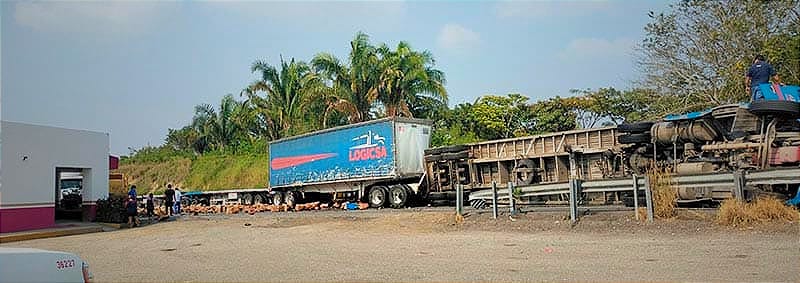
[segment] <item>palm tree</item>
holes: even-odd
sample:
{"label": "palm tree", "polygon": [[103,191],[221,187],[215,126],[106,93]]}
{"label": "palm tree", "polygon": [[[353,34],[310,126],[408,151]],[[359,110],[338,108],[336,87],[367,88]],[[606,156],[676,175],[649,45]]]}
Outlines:
{"label": "palm tree", "polygon": [[365,121],[371,118],[371,110],[378,100],[379,88],[379,60],[376,48],[370,44],[368,35],[359,32],[351,42],[351,48],[347,64],[343,64],[334,55],[327,53],[318,53],[311,62],[316,72],[322,75],[331,82],[329,87],[323,94],[323,98],[328,106],[324,115],[323,124],[327,124],[327,117],[335,110],[346,115],[350,123]]}
{"label": "palm tree", "polygon": [[[265,128],[265,134],[272,140],[294,135],[315,128],[308,124],[309,117],[315,113],[308,113],[307,108],[315,98],[313,94],[317,92],[324,86],[320,78],[311,72],[310,68],[306,63],[292,59],[288,63],[281,58],[279,70],[263,61],[255,61],[250,69],[254,73],[260,73],[260,79],[250,84],[241,94],[248,96],[248,103],[255,105],[258,110]],[[257,94],[261,92],[265,93],[263,97]]]}
{"label": "palm tree", "polygon": [[444,73],[432,67],[435,63],[432,54],[427,51],[419,52],[412,50],[409,44],[401,41],[393,51],[384,44],[377,50],[381,56],[381,69],[379,95],[378,99],[383,103],[387,116],[400,116],[413,117],[413,109],[423,107],[427,104],[432,104],[431,100],[445,104],[447,103],[447,92],[444,87],[445,81]]}
{"label": "palm tree", "polygon": [[234,99],[232,95],[228,94],[222,99],[218,109],[215,110],[210,104],[202,104],[195,107],[195,113],[192,122],[192,126],[199,135],[198,142],[218,148],[224,148],[236,141],[240,134],[240,128],[234,119],[242,104]]}

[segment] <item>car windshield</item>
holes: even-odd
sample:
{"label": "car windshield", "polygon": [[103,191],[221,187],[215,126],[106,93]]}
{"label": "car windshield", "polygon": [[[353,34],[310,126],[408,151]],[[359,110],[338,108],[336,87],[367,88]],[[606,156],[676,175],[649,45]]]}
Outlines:
{"label": "car windshield", "polygon": [[81,180],[61,180],[61,189],[72,188],[80,188],[81,182]]}

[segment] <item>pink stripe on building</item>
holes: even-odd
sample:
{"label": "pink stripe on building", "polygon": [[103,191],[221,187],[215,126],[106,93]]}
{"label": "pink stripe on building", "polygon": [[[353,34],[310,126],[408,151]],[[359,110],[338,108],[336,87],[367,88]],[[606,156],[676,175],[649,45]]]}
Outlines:
{"label": "pink stripe on building", "polygon": [[39,207],[17,208],[4,208],[0,209],[0,233],[4,233],[47,228],[55,226],[55,208],[51,206],[49,207]]}

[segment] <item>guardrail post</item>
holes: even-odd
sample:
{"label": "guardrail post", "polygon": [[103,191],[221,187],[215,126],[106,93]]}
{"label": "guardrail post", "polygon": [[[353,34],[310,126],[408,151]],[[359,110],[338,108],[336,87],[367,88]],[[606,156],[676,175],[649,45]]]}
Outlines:
{"label": "guardrail post", "polygon": [[638,222],[639,218],[638,209],[639,208],[638,197],[639,186],[638,182],[639,178],[635,173],[633,176],[633,197],[635,212],[635,218]]}
{"label": "guardrail post", "polygon": [[734,189],[733,194],[735,198],[739,201],[743,201],[745,200],[744,191],[746,183],[745,174],[743,170],[737,170],[733,172]]}
{"label": "guardrail post", "polygon": [[509,200],[510,213],[512,216],[516,214],[515,203],[513,192],[514,187],[513,186],[513,182],[508,182]]}
{"label": "guardrail post", "polygon": [[496,181],[492,181],[492,203],[493,209],[492,207],[493,214],[493,218],[497,220],[499,212],[498,201],[498,194]]}
{"label": "guardrail post", "polygon": [[463,215],[463,185],[459,184],[457,185],[456,186],[456,213],[459,215]]}
{"label": "guardrail post", "polygon": [[645,192],[646,198],[647,214],[647,218],[648,222],[653,222],[654,220],[654,211],[652,194],[651,181],[649,176],[645,176]]}
{"label": "guardrail post", "polygon": [[569,189],[570,196],[569,194],[570,215],[571,223],[574,224],[578,221],[578,198],[580,187],[580,179],[570,179],[569,182],[570,191]]}

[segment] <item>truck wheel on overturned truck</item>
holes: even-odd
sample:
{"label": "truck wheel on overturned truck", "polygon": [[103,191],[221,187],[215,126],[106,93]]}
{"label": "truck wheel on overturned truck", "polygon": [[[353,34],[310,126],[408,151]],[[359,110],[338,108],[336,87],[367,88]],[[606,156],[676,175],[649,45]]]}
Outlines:
{"label": "truck wheel on overturned truck", "polygon": [[800,117],[800,103],[795,102],[791,101],[775,100],[761,100],[750,103],[750,112],[754,113],[758,115],[768,115],[783,116],[791,118],[795,118]]}
{"label": "truck wheel on overturned truck", "polygon": [[401,185],[392,185],[389,189],[389,203],[392,208],[400,208],[404,207],[409,197],[409,193],[405,186]]}
{"label": "truck wheel on overturned truck", "polygon": [[642,133],[649,132],[654,123],[652,122],[636,122],[634,123],[624,123],[617,126],[617,130],[622,133]]}
{"label": "truck wheel on overturned truck", "polygon": [[618,137],[618,142],[621,144],[629,144],[646,143],[650,143],[652,138],[649,134],[644,133],[641,133],[637,134],[630,134],[622,135]]}
{"label": "truck wheel on overturned truck", "polygon": [[425,155],[436,155],[444,153],[455,153],[464,151],[468,149],[469,148],[465,145],[454,145],[450,146],[447,146],[429,149],[426,149],[424,152]]}
{"label": "truck wheel on overturned truck", "polygon": [[370,207],[376,208],[380,208],[385,206],[387,202],[387,195],[388,189],[384,186],[375,186],[370,189],[368,196],[368,200]]}

